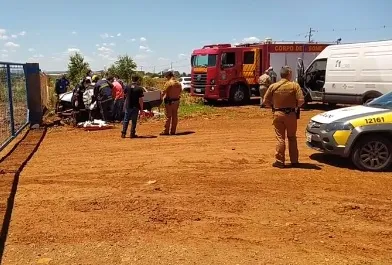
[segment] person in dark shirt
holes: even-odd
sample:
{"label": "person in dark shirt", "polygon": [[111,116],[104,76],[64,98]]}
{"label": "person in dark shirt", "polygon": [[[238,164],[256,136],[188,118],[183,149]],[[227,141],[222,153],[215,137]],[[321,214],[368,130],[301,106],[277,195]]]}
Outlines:
{"label": "person in dark shirt", "polygon": [[114,78],[110,76],[106,79],[104,78],[96,82],[94,89],[94,96],[98,104],[99,109],[103,120],[106,121],[110,121],[112,118],[112,113],[111,115],[112,110],[113,100],[112,95],[112,91]]}
{"label": "person in dark shirt", "polygon": [[144,94],[143,89],[140,85],[140,76],[133,76],[131,85],[127,86],[124,92],[126,96],[125,101],[124,107],[125,111],[123,123],[123,127],[121,137],[125,139],[130,119],[132,122],[131,129],[131,133],[130,138],[137,138],[136,132],[136,128],[139,111],[143,111],[143,100]]}
{"label": "person in dark shirt", "polygon": [[57,96],[66,92],[70,84],[67,78],[66,79],[66,75],[63,75],[61,78],[56,80],[55,89],[55,93],[56,91]]}

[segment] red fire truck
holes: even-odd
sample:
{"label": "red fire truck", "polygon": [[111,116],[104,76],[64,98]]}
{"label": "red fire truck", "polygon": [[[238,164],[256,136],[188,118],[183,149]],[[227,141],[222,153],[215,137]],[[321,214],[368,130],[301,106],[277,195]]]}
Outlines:
{"label": "red fire truck", "polygon": [[322,50],[330,44],[322,43],[273,43],[269,41],[259,43],[235,45],[227,44],[219,44],[205,45],[203,48],[194,50],[191,59],[191,94],[194,96],[204,97],[206,101],[228,100],[236,104],[243,104],[248,102],[251,97],[260,97],[258,79],[261,74],[271,66],[272,66],[277,75],[280,80],[279,72],[281,67],[285,65],[291,66],[294,72],[296,72],[298,58],[301,58],[305,64],[309,64]]}

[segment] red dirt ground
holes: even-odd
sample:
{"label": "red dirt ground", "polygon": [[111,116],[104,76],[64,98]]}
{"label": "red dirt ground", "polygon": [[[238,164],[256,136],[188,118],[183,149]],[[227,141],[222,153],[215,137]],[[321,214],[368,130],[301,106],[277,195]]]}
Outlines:
{"label": "red dirt ground", "polygon": [[[38,150],[21,173],[2,264],[259,264],[392,264],[392,173],[365,173],[352,169],[346,161],[320,155],[305,147],[304,130],[309,119],[317,111],[303,112],[298,133],[301,162],[306,163],[307,169],[273,169],[275,140],[271,126],[270,113],[253,106],[237,108],[219,108],[216,115],[180,121],[179,130],[196,132],[188,135],[150,139],[119,139],[120,129],[92,132],[63,127],[49,129]],[[32,151],[42,135],[43,131],[32,131],[10,157],[2,161],[1,212],[5,211],[8,191],[16,170]],[[138,132],[142,135],[156,135],[161,131],[162,121],[153,121],[139,125]]]}

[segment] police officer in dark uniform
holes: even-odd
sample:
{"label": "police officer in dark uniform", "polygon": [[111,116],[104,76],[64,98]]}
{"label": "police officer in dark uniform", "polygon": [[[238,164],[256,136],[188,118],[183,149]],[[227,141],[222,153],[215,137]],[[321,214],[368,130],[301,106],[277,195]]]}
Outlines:
{"label": "police officer in dark uniform", "polygon": [[281,80],[271,85],[266,92],[264,99],[264,105],[272,107],[273,115],[273,125],[275,130],[277,141],[275,158],[277,159],[273,164],[274,167],[281,168],[285,167],[285,136],[287,131],[287,135],[289,147],[289,153],[291,164],[294,168],[299,165],[298,158],[299,154],[297,146],[297,140],[296,136],[297,126],[297,112],[304,102],[303,93],[298,83],[292,81],[292,69],[288,66],[284,66],[280,71]]}

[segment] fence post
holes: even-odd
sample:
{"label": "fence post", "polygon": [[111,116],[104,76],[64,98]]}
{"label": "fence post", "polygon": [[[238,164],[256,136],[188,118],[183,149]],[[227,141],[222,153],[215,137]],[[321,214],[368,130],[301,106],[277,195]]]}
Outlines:
{"label": "fence post", "polygon": [[11,136],[15,136],[15,129],[14,116],[13,99],[13,95],[11,77],[11,69],[9,64],[7,64],[6,68],[7,76],[8,94],[9,105],[10,121],[11,132]]}
{"label": "fence post", "polygon": [[40,125],[42,122],[43,112],[41,98],[40,73],[39,64],[37,63],[26,63],[25,68],[27,96],[28,102],[27,100],[29,112],[29,120],[31,126],[36,124]]}

